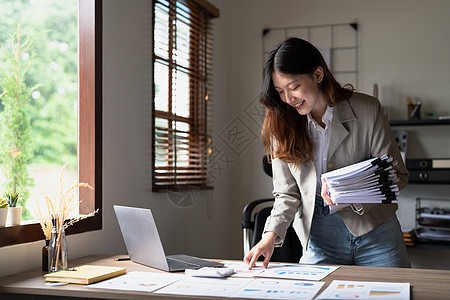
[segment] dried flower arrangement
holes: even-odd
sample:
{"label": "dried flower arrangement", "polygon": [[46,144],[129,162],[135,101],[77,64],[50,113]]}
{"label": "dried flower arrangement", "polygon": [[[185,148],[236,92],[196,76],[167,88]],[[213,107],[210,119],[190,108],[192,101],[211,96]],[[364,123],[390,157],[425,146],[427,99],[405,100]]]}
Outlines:
{"label": "dried flower arrangement", "polygon": [[74,201],[74,189],[81,187],[86,187],[93,190],[93,187],[86,183],[73,183],[65,190],[63,190],[62,181],[64,170],[67,164],[67,162],[61,169],[59,181],[54,200],[44,194],[46,207],[44,210],[36,200],[36,206],[34,213],[39,221],[46,239],[50,239],[52,226],[52,218],[56,217],[57,228],[61,231],[62,227],[66,228],[79,221],[94,215],[94,214],[98,212],[98,209],[86,215],[70,219],[66,222],[66,218],[75,210],[81,201]]}

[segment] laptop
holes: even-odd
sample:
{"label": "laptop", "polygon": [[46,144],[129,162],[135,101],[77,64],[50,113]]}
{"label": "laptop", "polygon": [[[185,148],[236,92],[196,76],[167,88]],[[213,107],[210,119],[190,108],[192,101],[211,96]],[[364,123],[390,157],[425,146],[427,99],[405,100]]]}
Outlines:
{"label": "laptop", "polygon": [[170,272],[179,271],[183,271],[187,269],[198,269],[202,267],[223,267],[223,264],[183,254],[166,256],[160,238],[152,213],[150,209],[114,205],[114,209],[128,253],[132,261],[138,263],[154,268]]}

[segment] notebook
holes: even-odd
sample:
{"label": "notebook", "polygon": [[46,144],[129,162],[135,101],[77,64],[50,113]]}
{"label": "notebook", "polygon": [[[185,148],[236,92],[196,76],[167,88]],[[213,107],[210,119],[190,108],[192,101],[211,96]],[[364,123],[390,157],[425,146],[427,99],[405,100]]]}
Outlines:
{"label": "notebook", "polygon": [[166,256],[160,238],[152,213],[150,209],[114,205],[115,212],[128,253],[132,261],[138,263],[154,268],[166,271],[183,271],[187,269],[198,269],[202,267],[222,267],[223,264],[183,254]]}

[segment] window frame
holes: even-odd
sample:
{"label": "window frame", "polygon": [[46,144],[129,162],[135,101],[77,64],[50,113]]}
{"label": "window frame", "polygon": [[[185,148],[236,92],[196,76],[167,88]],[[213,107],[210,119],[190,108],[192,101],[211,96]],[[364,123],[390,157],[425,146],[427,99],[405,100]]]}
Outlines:
{"label": "window frame", "polygon": [[[79,126],[78,135],[78,176],[80,182],[87,182],[95,188],[94,192],[88,189],[79,189],[79,195],[82,200],[78,211],[83,215],[98,209],[97,213],[93,216],[80,221],[68,227],[66,231],[67,235],[102,229],[102,9],[102,0],[79,0],[78,24],[79,38],[78,43],[79,51],[79,72],[78,76],[79,106],[78,122]],[[45,239],[43,232],[39,223],[17,225],[0,228],[0,247],[37,241]]]}
{"label": "window frame", "polygon": [[[155,12],[157,4],[164,5],[157,0],[153,0],[152,19],[153,40],[152,51],[153,72],[152,77],[153,88],[152,101],[152,192],[184,191],[193,189],[202,190],[213,188],[208,185],[208,159],[212,142],[207,130],[208,124],[208,102],[211,102],[210,88],[211,54],[212,42],[210,20],[219,16],[219,10],[206,0],[163,0],[168,2],[168,15],[169,19],[168,30],[169,39],[168,50],[168,58],[160,57],[155,51]],[[189,8],[195,8],[192,19],[193,23],[200,21],[200,25],[189,26],[190,30],[199,34],[195,37],[189,36],[190,50],[195,49],[195,53],[189,53],[189,60],[195,64],[188,66],[178,65],[177,61],[173,59],[173,55],[176,50],[176,23],[181,20],[177,12],[178,2],[182,5]],[[173,88],[177,84],[172,82],[174,72],[186,72],[189,77],[189,117],[180,116],[173,112]],[[156,110],[156,90],[155,67],[157,63],[168,65],[168,111]],[[157,167],[157,149],[162,145],[157,143],[162,141],[168,139],[162,144],[165,148],[167,165]],[[188,166],[177,166],[177,152],[184,147],[189,159],[180,161],[188,164]],[[188,132],[173,127],[172,122],[178,122],[190,125]],[[157,125],[156,119],[161,119],[167,121],[167,127],[161,127]],[[185,19],[187,14],[180,13]],[[201,32],[197,31],[200,27]]]}

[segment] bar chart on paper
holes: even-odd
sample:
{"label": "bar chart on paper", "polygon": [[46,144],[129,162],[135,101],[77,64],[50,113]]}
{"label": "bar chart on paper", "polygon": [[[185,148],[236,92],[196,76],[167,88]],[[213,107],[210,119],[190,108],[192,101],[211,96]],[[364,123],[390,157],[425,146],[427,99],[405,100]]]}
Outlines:
{"label": "bar chart on paper", "polygon": [[255,279],[241,290],[232,295],[233,297],[244,298],[273,299],[312,299],[318,292],[325,283],[323,282],[312,282],[292,280],[261,279],[260,279]]}
{"label": "bar chart on paper", "polygon": [[327,266],[305,265],[284,265],[283,267],[279,267],[275,268],[267,269],[262,272],[255,275],[255,277],[261,277],[286,279],[309,280],[321,280],[334,271],[339,268],[336,266]]}
{"label": "bar chart on paper", "polygon": [[381,299],[386,300],[393,299],[406,300],[410,299],[410,283],[376,282],[350,281],[342,281],[334,280],[325,291],[320,294],[317,299],[368,299]]}

